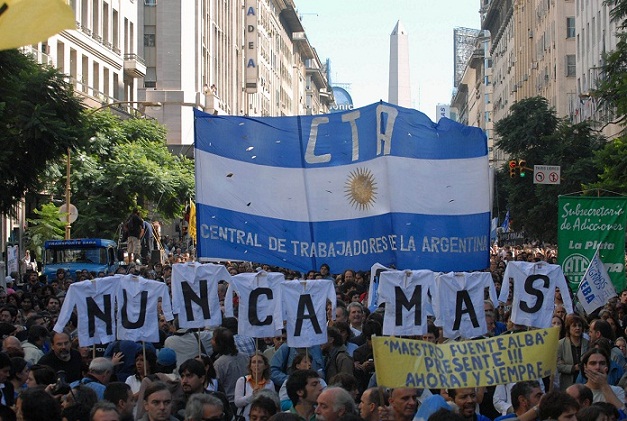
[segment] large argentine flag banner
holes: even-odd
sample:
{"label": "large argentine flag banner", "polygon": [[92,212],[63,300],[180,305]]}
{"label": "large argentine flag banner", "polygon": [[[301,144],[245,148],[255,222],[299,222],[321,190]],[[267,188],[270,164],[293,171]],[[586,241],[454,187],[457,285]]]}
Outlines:
{"label": "large argentine flag banner", "polygon": [[305,271],[318,268],[325,262],[338,272],[346,268],[368,270],[376,262],[393,267],[442,271],[467,271],[489,267],[489,242],[490,222],[487,141],[482,129],[461,125],[445,118],[436,124],[422,113],[382,102],[354,110],[326,115],[264,118],[208,115],[195,109],[195,142],[198,257],[252,261]]}

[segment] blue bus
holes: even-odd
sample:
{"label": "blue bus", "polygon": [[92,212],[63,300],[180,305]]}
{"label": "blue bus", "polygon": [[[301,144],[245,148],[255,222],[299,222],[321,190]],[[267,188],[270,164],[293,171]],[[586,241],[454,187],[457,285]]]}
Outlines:
{"label": "blue bus", "polygon": [[117,243],[113,240],[94,238],[87,238],[83,239],[59,240],[49,240],[44,242],[43,270],[43,274],[46,275],[49,282],[55,280],[57,269],[64,269],[69,277],[76,281],[76,272],[86,269],[90,272],[98,273],[103,272],[106,274],[114,272],[118,269],[119,263],[117,249]]}

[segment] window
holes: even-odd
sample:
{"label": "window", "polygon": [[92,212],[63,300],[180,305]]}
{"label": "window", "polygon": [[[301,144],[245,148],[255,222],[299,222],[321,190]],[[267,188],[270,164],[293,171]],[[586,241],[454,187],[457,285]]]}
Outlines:
{"label": "window", "polygon": [[144,34],[144,46],[149,47],[155,47],[156,45],[156,41],[155,34]]}
{"label": "window", "polygon": [[574,55],[566,55],[566,76],[569,77],[574,77],[576,74],[576,62],[575,60],[576,56]]}
{"label": "window", "polygon": [[152,7],[157,6],[157,0],[144,0],[144,2],[145,6],[149,6]]}
{"label": "window", "polygon": [[566,38],[574,38],[575,36],[575,18],[573,17],[567,17],[566,27],[567,31]]}

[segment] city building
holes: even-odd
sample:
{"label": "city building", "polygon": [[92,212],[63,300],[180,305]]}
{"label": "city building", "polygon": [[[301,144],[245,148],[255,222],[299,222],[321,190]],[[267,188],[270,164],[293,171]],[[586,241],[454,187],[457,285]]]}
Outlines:
{"label": "city building", "polygon": [[619,132],[612,122],[611,110],[600,106],[593,93],[599,81],[604,54],[616,48],[616,26],[609,17],[610,8],[601,0],[480,0],[481,29],[483,36],[477,35],[473,45],[473,30],[462,31],[455,29],[455,61],[456,88],[451,101],[451,112],[459,121],[483,128],[488,136],[490,163],[497,168],[509,158],[494,146],[493,124],[508,115],[511,106],[519,100],[542,95],[556,111],[558,117],[564,117],[575,123],[588,120],[598,129],[611,136]]}
{"label": "city building", "polygon": [[140,94],[142,100],[163,105],[160,109],[146,109],[146,114],[157,119],[168,127],[168,145],[173,152],[191,154],[193,150],[193,107],[214,114],[262,116],[282,116],[327,113],[334,99],[321,60],[309,42],[292,0],[248,0],[236,3],[214,0],[189,0],[184,2],[156,1],[145,1],[143,7],[144,40],[140,49],[145,57],[147,66],[145,82]]}

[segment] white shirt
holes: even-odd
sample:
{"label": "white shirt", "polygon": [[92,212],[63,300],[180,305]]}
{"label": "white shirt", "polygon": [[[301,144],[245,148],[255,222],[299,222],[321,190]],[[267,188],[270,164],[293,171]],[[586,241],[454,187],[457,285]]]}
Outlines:
{"label": "white shirt", "polygon": [[225,297],[225,315],[233,316],[233,291],[239,295],[238,332],[246,332],[247,336],[256,338],[273,337],[283,328],[282,309],[282,291],[281,282],[285,281],[284,275],[280,273],[261,271],[257,273],[244,273],[233,276]]}
{"label": "white shirt", "polygon": [[115,341],[116,337],[115,313],[115,302],[120,279],[119,275],[82,281],[71,284],[67,292],[56,323],[53,330],[60,333],[64,331],[65,326],[71,317],[72,311],[76,308],[78,316],[77,332],[80,346],[85,347],[97,344],[105,344]]}
{"label": "white shirt", "polygon": [[392,336],[424,335],[427,330],[427,315],[433,315],[428,293],[434,294],[435,281],[434,273],[429,270],[400,271],[396,270],[383,271],[380,275],[378,290],[378,304],[386,303],[383,327],[383,335]]}
{"label": "white shirt", "polygon": [[[302,281],[298,280],[281,282],[284,318],[287,322],[286,328],[287,332],[287,344],[291,347],[308,347],[322,344],[327,342],[326,312],[326,301],[330,301],[332,305],[332,315],[334,320],[336,305],[336,295],[333,281],[325,279]],[[298,319],[299,305],[303,307],[300,312],[302,317]]]}
{"label": "white shirt", "polygon": [[435,293],[433,297],[433,307],[436,318],[435,325],[443,327],[443,336],[450,339],[459,337],[464,338],[471,338],[483,335],[488,332],[485,316],[484,305],[484,290],[488,287],[491,300],[496,307],[498,305],[495,288],[490,272],[476,272],[466,273],[451,272],[437,274],[435,280]]}
{"label": "white shirt", "polygon": [[[179,327],[184,328],[203,328],[209,326],[219,326],[222,321],[218,292],[218,283],[222,280],[230,282],[231,276],[223,265],[209,264],[201,264],[197,262],[173,264],[172,271],[171,285],[172,291],[172,304],[173,312],[178,315]],[[199,303],[193,300],[199,300]]]}
{"label": "white shirt", "polygon": [[551,322],[554,309],[555,287],[560,288],[565,309],[569,315],[573,310],[572,301],[568,292],[568,286],[560,266],[543,262],[533,262],[511,261],[507,265],[499,297],[499,301],[506,303],[510,288],[509,281],[512,279],[514,286],[511,319],[513,323],[530,327],[545,328],[551,327]]}
{"label": "white shirt", "polygon": [[159,299],[161,299],[161,307],[166,320],[173,320],[172,308],[168,289],[165,283],[147,279],[133,275],[122,275],[120,281],[117,296],[118,309],[117,314],[117,336],[119,340],[124,340],[154,342],[159,342],[158,305]]}

